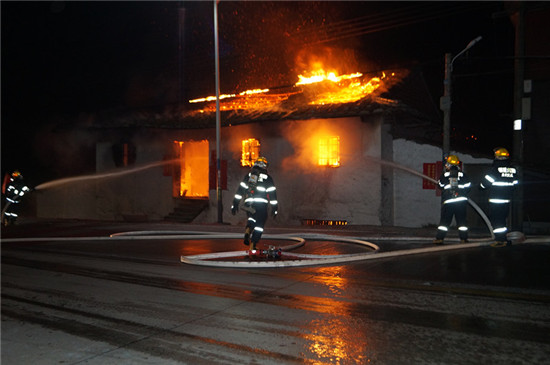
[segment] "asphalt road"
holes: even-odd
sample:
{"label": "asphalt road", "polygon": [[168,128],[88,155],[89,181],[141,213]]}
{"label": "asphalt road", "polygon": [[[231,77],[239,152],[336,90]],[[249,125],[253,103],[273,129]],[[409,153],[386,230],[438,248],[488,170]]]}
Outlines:
{"label": "asphalt road", "polygon": [[[240,232],[242,228],[233,226],[199,226],[152,223],[30,222],[2,229],[2,364],[292,364],[296,363],[329,364],[550,364],[550,247],[547,237],[530,237],[527,243],[496,249],[485,245],[435,252],[397,255],[341,264],[268,268],[235,268],[200,266],[181,263],[180,256],[245,249],[239,239],[175,239],[127,237],[109,240],[109,234],[134,231],[163,232]],[[349,227],[326,230],[297,227],[267,228],[266,233],[310,236],[305,245],[297,250],[302,253],[328,255],[363,254],[371,249],[337,240],[341,237],[365,239],[378,245],[381,253],[433,248],[430,231],[393,228]],[[263,244],[285,245],[284,240],[275,242],[265,239]]]}

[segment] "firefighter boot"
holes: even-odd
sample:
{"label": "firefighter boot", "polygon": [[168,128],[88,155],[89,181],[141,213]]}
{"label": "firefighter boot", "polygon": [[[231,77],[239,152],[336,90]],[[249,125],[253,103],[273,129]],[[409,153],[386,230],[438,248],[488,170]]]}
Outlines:
{"label": "firefighter boot", "polygon": [[250,227],[246,227],[245,231],[243,244],[247,246],[251,245],[250,244],[250,237],[251,229]]}
{"label": "firefighter boot", "polygon": [[248,251],[247,249],[248,259],[255,259],[261,256],[261,251],[256,249],[256,243],[252,242],[250,242],[249,249]]}

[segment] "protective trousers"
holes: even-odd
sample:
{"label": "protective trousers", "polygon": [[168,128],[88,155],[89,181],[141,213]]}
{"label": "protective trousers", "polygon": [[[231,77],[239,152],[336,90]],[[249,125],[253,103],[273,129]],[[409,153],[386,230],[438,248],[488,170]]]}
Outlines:
{"label": "protective trousers", "polygon": [[441,217],[436,236],[436,239],[440,240],[444,239],[447,233],[448,229],[451,224],[454,215],[459,232],[459,238],[462,240],[468,240],[468,230],[466,222],[467,200],[462,200],[464,201],[460,201],[444,204],[442,204],[441,209]]}
{"label": "protective trousers", "polygon": [[509,203],[496,203],[490,202],[490,217],[491,223],[493,227],[493,233],[495,237],[495,241],[507,241],[506,234],[508,229],[507,228],[506,219],[509,213]]}
{"label": "protective trousers", "polygon": [[247,213],[248,217],[246,228],[247,227],[251,233],[250,241],[254,246],[260,239],[262,235],[267,217],[267,204],[254,204],[253,207],[255,209],[255,213]]}
{"label": "protective trousers", "polygon": [[4,218],[8,224],[14,224],[18,217],[19,205],[17,201],[11,203],[9,202],[5,204],[9,204],[5,210],[4,217]]}

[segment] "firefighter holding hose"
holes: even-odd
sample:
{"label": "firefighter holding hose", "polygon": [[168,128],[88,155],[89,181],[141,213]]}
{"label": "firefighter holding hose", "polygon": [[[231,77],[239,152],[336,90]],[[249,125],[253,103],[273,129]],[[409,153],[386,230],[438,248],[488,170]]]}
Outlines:
{"label": "firefighter holding hose", "polygon": [[273,218],[275,218],[278,212],[278,205],[276,189],[272,178],[267,171],[268,163],[266,157],[259,157],[255,162],[249,173],[245,175],[238,188],[234,197],[231,209],[233,216],[238,212],[239,207],[246,211],[247,215],[247,221],[244,238],[244,244],[249,246],[250,251],[256,251],[256,246],[260,239],[264,230],[264,226],[267,219],[269,204]]}
{"label": "firefighter holding hose", "polygon": [[468,243],[468,227],[466,223],[466,216],[468,201],[468,194],[471,188],[471,182],[467,176],[461,171],[460,165],[460,161],[456,155],[450,155],[446,158],[445,169],[438,181],[438,186],[442,191],[441,200],[442,198],[440,220],[434,244],[440,245],[442,244],[450,226],[454,215],[458,227],[459,237],[462,243]]}
{"label": "firefighter holding hose", "polygon": [[499,147],[494,149],[494,160],[491,169],[485,176],[480,185],[480,189],[487,189],[489,194],[488,203],[489,201],[489,214],[495,238],[495,242],[490,245],[493,247],[502,247],[512,244],[507,239],[506,235],[508,230],[506,220],[509,213],[510,204],[515,186],[518,184],[517,172],[516,168],[512,167],[510,161],[510,155],[506,148]]}
{"label": "firefighter holding hose", "polygon": [[9,174],[9,173],[5,175],[2,186],[2,192],[5,196],[6,203],[2,218],[2,223],[7,226],[8,225],[14,225],[18,217],[19,204],[23,196],[30,192],[31,190],[25,183],[22,174],[17,170]]}

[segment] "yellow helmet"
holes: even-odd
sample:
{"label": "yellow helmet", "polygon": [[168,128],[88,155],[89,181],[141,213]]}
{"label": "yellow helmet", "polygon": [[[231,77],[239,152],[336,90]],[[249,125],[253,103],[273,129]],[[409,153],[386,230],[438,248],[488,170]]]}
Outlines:
{"label": "yellow helmet", "polygon": [[457,166],[461,163],[460,162],[459,158],[455,155],[449,155],[446,160],[448,164],[453,166]]}
{"label": "yellow helmet", "polygon": [[13,171],[11,175],[14,179],[17,178],[22,177],[21,173],[19,172],[21,171],[16,170],[14,171]]}
{"label": "yellow helmet", "polygon": [[507,149],[500,147],[494,149],[494,153],[495,159],[502,160],[508,159],[510,156],[510,155]]}
{"label": "yellow helmet", "polygon": [[267,169],[268,163],[266,158],[264,157],[260,157],[255,161],[254,166],[255,166],[259,167],[263,169]]}

